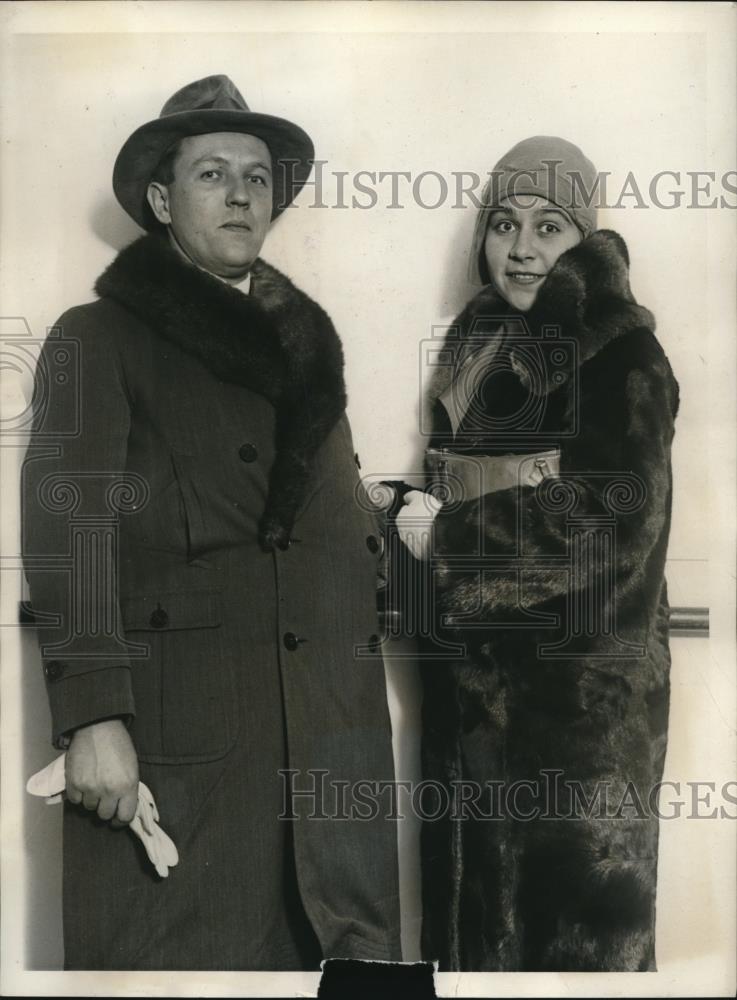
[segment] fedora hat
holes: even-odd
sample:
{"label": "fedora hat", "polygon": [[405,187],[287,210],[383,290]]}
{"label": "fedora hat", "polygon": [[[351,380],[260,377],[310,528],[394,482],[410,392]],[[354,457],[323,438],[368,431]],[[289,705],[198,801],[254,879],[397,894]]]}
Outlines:
{"label": "fedora hat", "polygon": [[[184,137],[216,132],[236,132],[256,136],[268,146],[272,160],[274,185],[272,219],[276,218],[293,199],[306,182],[312,167],[314,148],[311,139],[300,127],[284,119],[251,111],[233,82],[226,75],[213,75],[191,83],[178,91],[165,103],[158,118],[141,126],[128,138],[117,157],[113,172],[113,190],[121,206],[144,229],[153,228],[157,224],[148,204],[146,194],[151,178],[167,150]],[[278,161],[291,161],[278,169]]]}

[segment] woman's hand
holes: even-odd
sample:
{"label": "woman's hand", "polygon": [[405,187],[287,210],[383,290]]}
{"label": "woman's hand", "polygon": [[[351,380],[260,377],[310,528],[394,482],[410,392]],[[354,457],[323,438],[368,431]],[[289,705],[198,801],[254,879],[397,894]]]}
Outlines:
{"label": "woman's hand", "polygon": [[443,505],[430,494],[417,490],[410,490],[405,494],[403,499],[404,505],[396,516],[395,521],[400,538],[415,558],[421,561],[428,559],[431,552],[432,532],[434,520]]}

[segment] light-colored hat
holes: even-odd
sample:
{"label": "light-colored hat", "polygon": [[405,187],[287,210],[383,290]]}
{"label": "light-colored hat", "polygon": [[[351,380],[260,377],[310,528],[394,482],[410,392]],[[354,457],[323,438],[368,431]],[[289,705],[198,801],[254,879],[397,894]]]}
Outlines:
{"label": "light-colored hat", "polygon": [[489,214],[503,199],[511,196],[534,195],[543,197],[565,211],[585,238],[597,229],[597,211],[593,201],[596,189],[597,169],[576,145],[562,138],[549,136],[536,136],[521,141],[499,160],[490,175],[481,196],[482,206],[477,217],[469,263],[469,279],[474,282],[488,283],[489,277],[483,252]]}
{"label": "light-colored hat", "polygon": [[272,219],[279,215],[294,198],[306,181],[312,168],[314,149],[311,139],[300,127],[284,119],[251,111],[239,91],[226,75],[214,75],[194,82],[177,91],[164,105],[158,118],[139,127],[124,144],[116,160],[113,173],[113,189],[118,200],[127,213],[145,229],[152,228],[156,223],[147,202],[146,193],[153,174],[167,151],[183,137],[216,132],[236,132],[256,136],[264,142],[270,150],[274,175],[274,194]]}

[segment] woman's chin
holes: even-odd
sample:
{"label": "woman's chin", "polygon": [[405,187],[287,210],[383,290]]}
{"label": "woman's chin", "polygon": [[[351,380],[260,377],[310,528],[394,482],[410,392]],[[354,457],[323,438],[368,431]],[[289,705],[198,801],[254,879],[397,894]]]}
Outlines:
{"label": "woman's chin", "polygon": [[542,283],[530,288],[515,286],[511,286],[506,281],[501,288],[499,283],[492,282],[496,291],[513,311],[524,313],[528,311],[533,305],[536,299]]}
{"label": "woman's chin", "polygon": [[502,296],[510,308],[519,313],[525,313],[532,307],[537,297],[537,292],[527,294],[514,292],[516,293],[506,294]]}

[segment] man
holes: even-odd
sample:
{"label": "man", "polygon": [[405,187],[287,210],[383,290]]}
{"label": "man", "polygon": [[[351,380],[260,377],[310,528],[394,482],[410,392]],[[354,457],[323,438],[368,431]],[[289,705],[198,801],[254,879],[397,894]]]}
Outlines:
{"label": "man", "polygon": [[[125,143],[115,164],[113,186],[121,206],[149,233],[120,253],[95,285],[99,300],[63,314],[42,353],[34,433],[24,467],[24,546],[57,747],[67,749],[64,836],[64,961],[68,969],[317,969],[322,958],[398,959],[399,937],[396,829],[382,818],[336,821],[330,783],[393,780],[391,734],[376,624],[375,591],[380,545],[374,518],[357,498],[358,475],[346,412],[341,344],[325,312],[258,256],[269,227],[310,175],[313,147],[306,133],[290,122],[251,111],[228,77],[214,75],[183,88]],[[181,860],[166,879],[158,879],[135,838],[123,829],[134,816],[139,777],[149,786]],[[50,375],[77,347],[79,386]]]}

